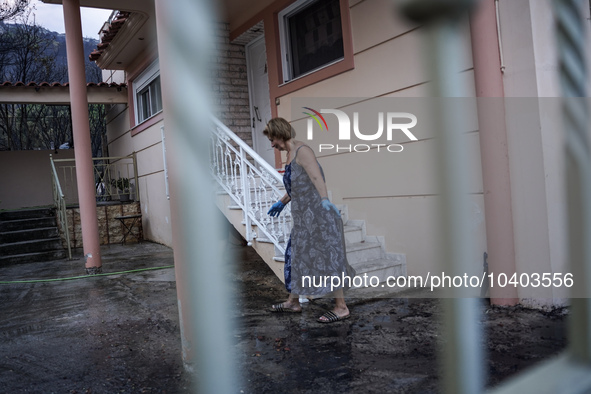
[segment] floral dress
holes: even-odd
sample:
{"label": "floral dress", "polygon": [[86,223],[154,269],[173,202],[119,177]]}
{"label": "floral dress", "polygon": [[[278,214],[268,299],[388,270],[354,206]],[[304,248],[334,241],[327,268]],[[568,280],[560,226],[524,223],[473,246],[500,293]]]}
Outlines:
{"label": "floral dress", "polygon": [[[301,295],[316,296],[326,295],[340,288],[348,289],[353,280],[355,272],[347,261],[342,219],[335,211],[324,209],[321,204],[321,198],[304,168],[296,162],[297,153],[304,145],[298,147],[292,160],[285,168],[283,180],[287,192],[291,199],[291,210],[293,225],[285,253],[285,285],[288,292]],[[324,180],[323,168],[318,164],[321,172]],[[342,277],[350,278],[349,282]]]}

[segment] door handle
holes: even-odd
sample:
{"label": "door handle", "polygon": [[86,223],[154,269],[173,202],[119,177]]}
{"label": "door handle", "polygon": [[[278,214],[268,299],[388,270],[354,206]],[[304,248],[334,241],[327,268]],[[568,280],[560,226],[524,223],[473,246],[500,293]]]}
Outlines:
{"label": "door handle", "polygon": [[257,120],[257,121],[261,122],[262,120],[260,116],[259,110],[257,106],[254,106],[255,113]]}

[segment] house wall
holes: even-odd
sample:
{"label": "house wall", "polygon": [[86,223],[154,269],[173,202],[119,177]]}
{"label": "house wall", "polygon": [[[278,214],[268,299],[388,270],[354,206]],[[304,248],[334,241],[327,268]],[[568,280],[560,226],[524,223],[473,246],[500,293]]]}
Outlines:
{"label": "house wall", "polygon": [[[137,156],[139,192],[143,217],[143,235],[145,239],[172,246],[170,215],[170,204],[166,194],[166,184],[164,170],[162,135],[163,126],[165,135],[175,131],[166,129],[163,115],[156,115],[147,128],[143,125],[129,129],[134,124],[130,120],[133,115],[129,105],[117,105],[111,107],[107,115],[107,129],[108,151],[110,156],[123,156],[136,152]],[[214,60],[215,66],[212,77],[212,97],[214,101],[215,113],[219,118],[252,147],[252,142],[244,45],[230,43],[228,23],[219,23],[215,43],[219,56]],[[157,55],[154,48],[145,52],[145,59],[136,59],[132,70],[128,70],[127,77],[141,73],[144,67],[148,66]],[[104,70],[106,77],[115,81],[121,81],[123,72]],[[130,96],[130,104],[133,99],[133,92]]]}
{"label": "house wall", "polygon": [[164,125],[164,121],[160,121],[139,133],[132,136],[132,132],[129,127],[129,119],[130,115],[129,106],[125,105],[111,106],[107,114],[107,135],[109,156],[123,156],[136,152],[138,172],[138,187],[141,206],[143,235],[145,239],[167,245],[172,245],[170,217],[170,204],[166,194],[162,138],[161,129]]}
{"label": "house wall", "polygon": [[[559,101],[560,91],[552,3],[534,0],[500,0],[500,28],[505,67],[503,76],[505,116],[510,170],[516,268],[517,273],[568,273],[566,261],[566,230],[563,151]],[[418,141],[405,145],[404,155],[381,155],[374,151],[362,154],[345,152],[318,154],[334,202],[348,204],[350,217],[366,220],[368,234],[384,235],[388,251],[406,253],[409,275],[424,274],[437,264],[440,253],[437,230],[436,175],[433,158],[437,148],[431,136],[422,134]],[[424,53],[424,29],[405,21],[395,13],[393,2],[385,0],[348,0],[354,57],[354,68],[283,95],[270,97],[275,113],[291,121],[298,132],[300,139],[305,140],[306,120],[300,107],[302,102],[314,103],[314,98],[341,98],[341,108],[352,109],[372,104],[372,100],[383,97],[427,97],[431,95]],[[486,241],[478,120],[475,111],[469,113],[465,128],[470,164],[471,220],[474,238],[474,270],[481,270]],[[265,20],[266,43],[276,44],[273,29],[274,12],[289,4],[289,0],[278,0],[272,3],[260,1],[248,20],[246,14],[229,25],[238,26],[230,35],[237,36],[257,20]],[[475,97],[474,78],[468,23],[460,28],[464,51],[458,69],[463,81],[463,97]],[[549,288],[533,290],[519,289],[519,298],[523,304],[540,307],[564,303],[564,290]],[[287,91],[285,85],[277,86],[270,69],[270,92]],[[333,142],[326,134],[314,135],[314,145]],[[588,2],[582,2],[581,15],[591,24]]]}
{"label": "house wall", "polygon": [[215,37],[215,48],[218,52],[218,57],[214,60],[212,80],[212,96],[214,108],[214,113],[221,121],[252,148],[252,135],[246,62],[245,47],[240,44],[230,43],[230,33],[228,23],[219,22]]}
{"label": "house wall", "polygon": [[[440,270],[440,257],[442,253],[439,228],[437,166],[434,160],[438,148],[433,139],[433,130],[425,130],[417,135],[419,141],[404,145],[404,151],[397,154],[374,150],[367,153],[341,152],[316,153],[325,172],[334,203],[347,204],[350,218],[366,220],[367,234],[385,236],[386,249],[390,252],[406,254],[408,275],[425,275],[436,268]],[[374,100],[384,97],[401,98],[417,98],[430,96],[429,76],[424,61],[424,31],[396,15],[392,2],[385,0],[368,0],[361,2],[349,2],[354,55],[354,69],[281,97],[276,114],[292,121],[300,140],[305,140],[305,119],[299,104],[303,98],[310,98],[309,103],[318,97],[343,97],[347,103],[343,108],[362,111],[371,108]],[[468,273],[478,275],[483,270],[483,253],[486,249],[486,238],[483,213],[484,209],[477,120],[473,110],[465,127],[470,165],[470,207],[474,238],[473,271]],[[468,23],[461,26],[463,54],[458,71],[464,83],[464,97],[475,97]],[[321,143],[336,143],[328,134],[314,134],[314,141],[306,141],[316,147]],[[414,113],[420,120],[430,115]]]}
{"label": "house wall", "polygon": [[74,149],[69,150],[60,150],[56,152],[49,150],[14,151],[4,151],[0,152],[0,195],[0,209],[14,209],[41,206],[53,205],[53,191],[51,177],[50,155],[53,154],[55,159],[74,159]]}
{"label": "house wall", "polygon": [[[504,58],[505,62],[504,85],[506,100],[507,128],[514,222],[516,264],[518,272],[537,273],[568,273],[567,247],[564,150],[561,108],[559,74],[552,3],[533,0],[501,0],[499,5]],[[533,290],[520,289],[519,293],[522,303],[537,306],[564,303],[568,293],[561,289],[550,288]],[[589,2],[581,2],[581,15],[589,22]],[[591,37],[587,30],[587,43]],[[591,50],[586,52],[589,60]]]}

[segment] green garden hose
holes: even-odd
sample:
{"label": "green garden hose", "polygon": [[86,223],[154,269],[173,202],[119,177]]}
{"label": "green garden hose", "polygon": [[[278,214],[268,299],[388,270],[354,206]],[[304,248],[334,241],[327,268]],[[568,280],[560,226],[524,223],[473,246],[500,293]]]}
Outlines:
{"label": "green garden hose", "polygon": [[51,282],[71,280],[104,276],[123,274],[129,273],[133,273],[145,271],[165,269],[174,267],[174,265],[169,265],[167,266],[155,267],[140,269],[108,273],[97,274],[91,275],[86,275],[70,277],[63,278],[47,279],[28,280],[6,281],[0,281],[0,284],[13,284],[34,283]]}

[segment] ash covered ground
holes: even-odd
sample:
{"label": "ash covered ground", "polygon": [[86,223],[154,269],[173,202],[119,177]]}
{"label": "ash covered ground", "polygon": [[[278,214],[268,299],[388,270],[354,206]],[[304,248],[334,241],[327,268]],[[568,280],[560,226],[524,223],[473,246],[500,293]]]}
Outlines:
{"label": "ash covered ground", "polygon": [[[3,393],[192,393],[191,376],[183,369],[174,270],[164,270],[69,281],[0,285],[0,386]],[[232,333],[237,371],[242,380],[235,393],[287,392],[304,393],[329,392],[365,393],[369,392],[438,393],[441,389],[438,349],[445,339],[440,321],[443,313],[440,300],[430,298],[347,299],[352,318],[328,325],[315,322],[318,316],[331,307],[331,300],[321,299],[305,304],[302,314],[271,314],[268,307],[285,299],[286,294],[282,284],[251,248],[228,243],[226,262],[235,297],[234,305],[227,309],[235,325]],[[525,369],[557,354],[565,348],[567,310],[540,311],[514,307],[506,308],[490,307],[483,299],[481,319],[487,386],[491,387]],[[138,245],[111,246],[103,250],[103,271],[109,272],[173,264],[172,251],[164,246],[144,242]],[[81,261],[61,261],[0,267],[2,281],[80,275]]]}

